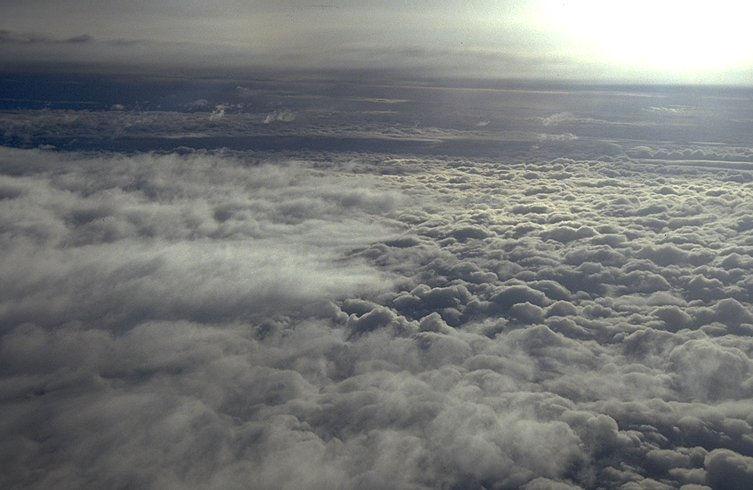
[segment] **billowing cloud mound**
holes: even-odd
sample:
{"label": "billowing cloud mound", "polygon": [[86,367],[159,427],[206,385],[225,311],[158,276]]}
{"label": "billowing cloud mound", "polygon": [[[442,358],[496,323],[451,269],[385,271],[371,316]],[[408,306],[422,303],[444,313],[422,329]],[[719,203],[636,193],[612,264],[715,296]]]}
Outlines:
{"label": "billowing cloud mound", "polygon": [[0,384],[2,487],[395,488],[702,488],[749,488],[753,479],[753,225],[753,187],[746,171],[660,166],[617,159],[508,164],[452,159],[399,159],[313,154],[298,159],[223,153],[115,156],[4,149],[0,152],[0,277]]}

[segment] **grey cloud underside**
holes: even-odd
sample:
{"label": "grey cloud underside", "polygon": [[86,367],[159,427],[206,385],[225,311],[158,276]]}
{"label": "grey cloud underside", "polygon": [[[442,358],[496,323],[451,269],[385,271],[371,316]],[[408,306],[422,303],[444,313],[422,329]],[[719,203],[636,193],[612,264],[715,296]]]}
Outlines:
{"label": "grey cloud underside", "polygon": [[[750,38],[729,35],[745,29],[735,21],[750,15],[735,2],[664,11],[626,3],[606,9],[534,0],[447,0],[391,2],[366,0],[334,1],[262,1],[244,0],[124,2],[78,0],[36,1],[5,0],[0,25],[0,62],[7,67],[31,66],[46,73],[62,66],[114,73],[178,74],[187,70],[269,69],[298,71],[347,70],[399,71],[418,78],[423,76],[606,81],[636,81],[652,83],[731,84],[751,86]],[[693,32],[705,32],[704,43],[691,36]],[[727,25],[714,32],[710,25]]]}
{"label": "grey cloud underside", "polygon": [[[43,488],[116,487],[279,488],[670,488],[688,485],[747,489],[753,480],[753,219],[753,187],[748,170],[654,165],[659,149],[650,147],[630,156],[507,163],[479,159],[322,153],[293,156],[196,151],[158,155],[81,154],[4,148],[0,150],[0,276],[0,320],[1,486]],[[738,147],[720,152],[750,155]]]}
{"label": "grey cloud underside", "polygon": [[[344,25],[351,25],[352,19],[347,20],[328,31],[323,26],[321,31],[311,30],[312,20],[305,18],[298,21],[301,25],[298,35],[281,40],[273,28],[267,35],[274,39],[254,39],[242,35],[232,38],[220,36],[206,25],[196,26],[197,31],[204,31],[204,35],[169,37],[160,36],[158,32],[156,37],[133,37],[130,32],[99,32],[95,35],[84,32],[56,35],[43,31],[23,31],[12,29],[0,29],[0,59],[11,71],[31,67],[38,71],[51,72],[56,65],[69,72],[81,69],[112,73],[143,73],[179,75],[186,72],[206,74],[233,71],[252,73],[273,70],[277,72],[315,72],[325,70],[396,72],[416,76],[496,77],[513,78],[598,78],[604,75],[604,67],[580,63],[558,54],[535,50],[530,52],[521,48],[516,35],[506,34],[508,41],[491,46],[478,45],[469,39],[437,43],[435,34],[426,33],[400,41],[391,39],[404,37],[397,33],[363,33],[367,25],[376,26],[378,21],[365,22],[357,29],[343,29]],[[270,31],[269,25],[290,23],[290,19],[276,14],[273,19],[263,20],[261,15],[252,16],[260,26],[246,25],[243,33]],[[184,32],[191,29],[182,26],[175,29]],[[477,41],[489,40],[483,34]]]}
{"label": "grey cloud underside", "polygon": [[62,39],[54,38],[44,35],[28,33],[23,33],[7,30],[0,30],[0,44],[16,45],[41,44],[74,44],[91,42],[95,39],[87,34],[83,34]]}

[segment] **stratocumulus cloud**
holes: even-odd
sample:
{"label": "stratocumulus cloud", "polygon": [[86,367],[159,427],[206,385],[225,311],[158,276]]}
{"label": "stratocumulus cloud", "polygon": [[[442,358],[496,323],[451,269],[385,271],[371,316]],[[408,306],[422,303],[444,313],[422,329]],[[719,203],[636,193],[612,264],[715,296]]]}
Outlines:
{"label": "stratocumulus cloud", "polygon": [[668,488],[689,485],[745,489],[753,477],[753,350],[751,185],[744,172],[597,160],[507,164],[455,159],[394,159],[375,165],[372,157],[319,155],[296,158],[204,152],[158,155],[83,154],[0,149],[0,276],[0,375],[2,487],[396,488]]}

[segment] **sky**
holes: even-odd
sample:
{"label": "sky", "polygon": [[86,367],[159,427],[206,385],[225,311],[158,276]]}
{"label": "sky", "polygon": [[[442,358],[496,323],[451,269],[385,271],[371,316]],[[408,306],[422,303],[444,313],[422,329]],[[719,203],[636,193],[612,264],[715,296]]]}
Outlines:
{"label": "sky", "polygon": [[536,0],[497,1],[411,0],[392,2],[373,0],[327,0],[264,2],[231,0],[151,2],[10,0],[3,2],[3,19],[0,23],[0,59],[6,67],[48,63],[108,66],[123,69],[202,69],[212,71],[235,69],[377,71],[417,76],[468,78],[510,78],[660,83],[749,84],[753,83],[753,34],[746,24],[753,12],[750,2],[725,0],[712,2],[667,0],[662,2],[616,0],[612,2]]}

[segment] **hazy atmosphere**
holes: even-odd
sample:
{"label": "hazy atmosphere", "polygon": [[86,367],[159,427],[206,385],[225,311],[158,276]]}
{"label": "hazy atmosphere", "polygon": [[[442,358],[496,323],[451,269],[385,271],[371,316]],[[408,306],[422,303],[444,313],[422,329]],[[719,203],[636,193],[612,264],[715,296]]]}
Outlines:
{"label": "hazy atmosphere", "polygon": [[0,4],[0,479],[1,488],[392,489],[750,489],[753,485],[753,33],[748,26],[753,9],[747,2],[448,1],[256,2],[30,0]]}
{"label": "hazy atmosphere", "polygon": [[702,1],[662,0],[563,1],[559,0],[434,0],[283,1],[219,0],[207,2],[191,0],[136,1],[94,0],[3,0],[4,22],[0,23],[0,60],[32,66],[72,63],[159,73],[180,68],[221,75],[221,70],[233,69],[257,73],[261,69],[311,71],[323,70],[396,72],[412,76],[597,80],[731,84],[749,85],[753,76],[753,32],[749,27],[753,6],[748,2],[733,0]]}

